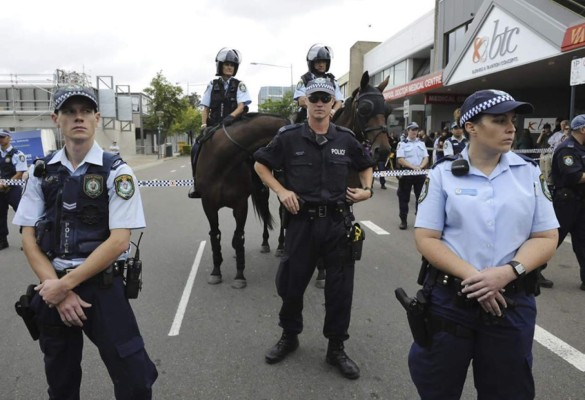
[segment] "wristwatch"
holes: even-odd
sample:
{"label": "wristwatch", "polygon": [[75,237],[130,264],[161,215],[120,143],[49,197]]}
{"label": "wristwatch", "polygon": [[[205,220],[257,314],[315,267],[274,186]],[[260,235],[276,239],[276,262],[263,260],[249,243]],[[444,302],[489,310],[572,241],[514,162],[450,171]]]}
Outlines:
{"label": "wristwatch", "polygon": [[512,260],[513,261],[508,262],[508,265],[512,266],[514,272],[517,278],[522,277],[526,274],[526,270],[525,268],[520,262]]}
{"label": "wristwatch", "polygon": [[370,187],[364,187],[363,190],[367,190],[370,191],[371,196],[369,197],[372,198],[374,193],[372,188]]}

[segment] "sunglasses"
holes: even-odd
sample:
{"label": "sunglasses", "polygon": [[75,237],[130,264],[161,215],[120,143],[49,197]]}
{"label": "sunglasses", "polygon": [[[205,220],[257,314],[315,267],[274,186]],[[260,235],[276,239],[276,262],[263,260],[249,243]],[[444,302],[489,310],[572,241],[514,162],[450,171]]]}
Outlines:
{"label": "sunglasses", "polygon": [[313,103],[317,103],[319,100],[323,103],[328,103],[331,101],[332,97],[331,95],[324,93],[322,94],[312,94],[308,96],[308,98],[309,102]]}

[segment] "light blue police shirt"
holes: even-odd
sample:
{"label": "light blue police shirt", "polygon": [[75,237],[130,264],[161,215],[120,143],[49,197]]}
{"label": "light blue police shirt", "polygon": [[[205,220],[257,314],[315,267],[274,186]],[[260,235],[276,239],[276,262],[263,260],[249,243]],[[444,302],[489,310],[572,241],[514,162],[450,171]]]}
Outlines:
{"label": "light blue police shirt", "polygon": [[[415,224],[415,228],[424,228],[442,232],[441,240],[461,258],[467,261],[479,271],[489,267],[503,265],[512,260],[520,246],[534,233],[559,228],[558,224],[545,180],[540,171],[539,167],[510,151],[501,156],[500,161],[489,177],[471,165],[468,174],[460,177],[454,176],[451,171],[451,161],[445,161],[437,165],[430,171],[421,194]],[[466,147],[460,155],[469,162],[468,150]]]}
{"label": "light blue police shirt", "polygon": [[[298,82],[298,83],[295,89],[295,91],[293,97],[294,100],[298,100],[301,96],[306,96],[306,87],[302,79]],[[343,101],[344,99],[343,94],[342,94],[339,86],[337,80],[334,79],[333,81],[335,89],[335,100],[338,101]],[[312,75],[312,79],[311,80],[316,78],[316,77],[313,73]]]}
{"label": "light blue police shirt", "polygon": [[[123,164],[110,172],[106,184],[109,197],[109,229],[141,229],[146,226],[141,197],[137,180],[132,170],[127,164]],[[17,211],[11,223],[20,226],[34,227],[37,221],[43,216],[45,200],[41,187],[42,179],[33,175],[34,165],[29,168],[29,177]],[[72,177],[82,175],[87,171],[89,164],[103,165],[103,149],[95,142],[80,165],[75,170],[62,148],[50,159],[49,164],[61,163],[69,172]],[[116,193],[115,178],[122,175],[131,175],[133,184],[134,194],[126,200]],[[67,260],[56,258],[52,260],[54,267],[59,270],[76,267],[82,263],[84,259]],[[118,259],[124,259],[128,257],[128,252],[124,252]]]}
{"label": "light blue police shirt", "polygon": [[426,157],[428,157],[428,152],[424,143],[417,138],[414,140],[408,140],[399,142],[397,149],[396,156],[398,158],[403,158],[412,165],[419,166]]}
{"label": "light blue police shirt", "polygon": [[[12,163],[15,167],[17,172],[23,172],[27,170],[27,165],[26,158],[25,154],[21,151],[17,149],[11,160]],[[6,150],[0,149],[0,157],[5,158],[9,152],[13,149],[13,146],[9,145]]]}
{"label": "light blue police shirt", "polygon": [[[241,81],[239,82],[237,93],[237,103],[244,103],[244,105],[249,105],[252,101],[248,90],[245,84]],[[207,86],[205,91],[201,100],[201,105],[209,108],[211,103],[211,97],[213,86],[214,81],[212,80]],[[230,80],[233,78],[231,77],[226,81],[220,78],[223,82],[224,86],[224,91],[228,90]]]}

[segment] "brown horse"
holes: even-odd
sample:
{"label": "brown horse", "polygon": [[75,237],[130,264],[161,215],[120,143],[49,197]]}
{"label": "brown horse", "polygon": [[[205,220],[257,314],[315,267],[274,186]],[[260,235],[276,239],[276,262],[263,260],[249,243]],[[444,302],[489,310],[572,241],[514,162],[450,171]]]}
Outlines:
{"label": "brown horse", "polygon": [[253,169],[252,155],[255,150],[268,144],[282,126],[289,124],[289,120],[273,115],[249,113],[241,120],[234,123],[228,127],[222,126],[208,139],[201,144],[201,151],[197,160],[196,177],[197,185],[201,195],[202,205],[210,226],[210,240],[213,256],[213,270],[207,282],[211,284],[222,283],[221,264],[223,260],[221,250],[221,233],[219,229],[218,212],[220,208],[227,207],[233,209],[233,215],[236,221],[236,227],[232,240],[232,246],[235,250],[237,272],[231,287],[243,288],[247,285],[244,275],[245,263],[244,240],[244,229],[248,212],[248,198],[251,194],[256,213],[264,223],[264,236],[263,249],[267,251],[267,228],[272,229],[272,217],[269,209],[268,192]]}

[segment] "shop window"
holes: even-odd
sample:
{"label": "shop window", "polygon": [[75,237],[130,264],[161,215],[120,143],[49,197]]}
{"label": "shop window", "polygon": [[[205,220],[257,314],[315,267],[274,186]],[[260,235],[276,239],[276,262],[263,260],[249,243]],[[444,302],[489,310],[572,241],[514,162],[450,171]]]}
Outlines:
{"label": "shop window", "polygon": [[464,45],[464,37],[468,27],[468,24],[464,24],[453,30],[445,34],[445,47],[444,66],[448,65],[452,57],[458,49]]}

